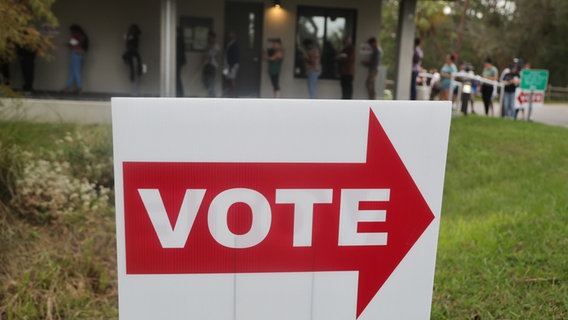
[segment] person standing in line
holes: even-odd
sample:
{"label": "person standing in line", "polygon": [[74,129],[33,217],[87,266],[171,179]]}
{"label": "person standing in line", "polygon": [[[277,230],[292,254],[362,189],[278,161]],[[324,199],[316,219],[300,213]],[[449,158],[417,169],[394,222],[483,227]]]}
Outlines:
{"label": "person standing in line", "polygon": [[239,66],[240,56],[239,50],[239,46],[234,32],[229,32],[227,35],[227,41],[225,55],[225,67],[223,71],[224,78],[223,82],[224,86],[223,90],[226,96],[234,98],[238,97],[237,90],[237,78]]}
{"label": "person standing in line", "polygon": [[362,64],[368,68],[368,75],[366,81],[366,86],[368,94],[368,100],[376,100],[376,90],[375,88],[376,78],[378,74],[378,69],[380,58],[380,51],[378,47],[378,43],[376,37],[372,37],[367,41],[371,49],[371,53],[368,59],[363,61]]}
{"label": "person standing in line", "polygon": [[341,52],[336,56],[339,66],[340,82],[342,93],[342,99],[352,99],[353,93],[353,82],[355,70],[355,50],[350,37],[346,36],[343,40],[343,47]]}
{"label": "person standing in line", "polygon": [[458,70],[455,64],[455,56],[452,54],[447,54],[445,62],[440,71],[440,85],[439,100],[449,100],[450,93],[452,82],[452,74],[457,72]]}
{"label": "person standing in line", "polygon": [[267,50],[267,54],[265,58],[268,63],[268,71],[273,88],[274,94],[274,98],[280,98],[281,96],[279,81],[279,77],[281,69],[283,58],[283,51],[281,45],[281,41],[279,38],[271,41],[273,47]]}
{"label": "person standing in line", "polygon": [[216,40],[216,33],[212,31],[209,31],[207,43],[208,41],[207,51],[203,55],[202,59],[204,64],[202,72],[202,81],[204,85],[208,92],[208,97],[216,97],[215,86],[215,81],[218,68],[218,62],[217,58],[220,51],[220,48]]}
{"label": "person standing in line", "polygon": [[317,81],[321,73],[321,68],[320,53],[312,39],[305,39],[303,42],[306,52],[304,58],[307,80],[309,96],[310,99],[317,99]]}
{"label": "person standing in line", "polygon": [[5,86],[9,87],[11,86],[11,82],[10,77],[11,79],[10,72],[10,63],[7,61],[0,61],[0,86]]}
{"label": "person standing in line", "polygon": [[18,46],[17,51],[18,60],[19,60],[23,78],[23,84],[22,88],[23,92],[32,92],[33,90],[34,73],[35,65],[35,60],[37,52],[24,47]]}
{"label": "person standing in line", "polygon": [[420,38],[415,38],[414,45],[414,51],[412,61],[411,87],[411,100],[417,100],[417,78],[421,69],[421,63],[423,59],[423,52],[420,46],[421,41]]}
{"label": "person standing in line", "polygon": [[82,93],[83,84],[82,79],[82,67],[84,63],[89,44],[88,38],[81,26],[74,24],[70,26],[71,36],[68,43],[68,46],[70,50],[70,67],[66,84],[66,86],[63,91],[65,92]]}
{"label": "person standing in line", "polygon": [[467,63],[466,68],[468,74],[472,77],[471,82],[471,95],[470,99],[471,111],[472,114],[476,114],[474,107],[476,97],[479,90],[479,81],[475,78],[475,74],[473,65],[471,63]]}
{"label": "person standing in line", "polygon": [[182,80],[181,71],[182,67],[186,65],[186,51],[184,35],[182,28],[178,26],[176,29],[176,76],[175,74],[176,80],[176,97],[184,97],[184,89]]}
{"label": "person standing in line", "polygon": [[[488,116],[490,109],[492,117],[494,113],[493,104],[493,94],[494,86],[493,84],[483,83],[481,86],[481,92],[485,110],[485,115]],[[482,77],[488,80],[497,81],[499,74],[497,68],[493,64],[492,60],[489,57],[485,59],[484,66],[482,73]]]}
{"label": "person standing in line", "polygon": [[[530,62],[527,62],[523,64],[519,59],[515,59],[518,60],[515,62],[519,64],[519,77],[521,77],[522,70],[529,70],[531,69],[531,65]],[[525,118],[525,109],[519,106],[519,108],[515,108],[514,117],[515,121],[517,119],[519,111],[522,113],[522,118]],[[519,86],[520,84],[520,79],[519,81]]]}
{"label": "person standing in line", "polygon": [[139,40],[141,33],[141,31],[137,24],[132,24],[125,35],[126,51],[123,55],[124,62],[128,65],[129,69],[129,78],[132,85],[132,95],[139,95],[139,90],[140,78],[142,74],[142,64],[139,52]]}
{"label": "person standing in line", "polygon": [[505,84],[504,89],[503,101],[504,115],[505,117],[514,118],[516,119],[515,104],[515,92],[520,83],[519,65],[515,64],[510,68],[510,72],[504,75],[502,80]]}
{"label": "person standing in line", "polygon": [[430,93],[429,100],[434,100],[438,95],[440,91],[440,78],[441,78],[440,74],[437,69],[432,69],[428,72],[433,75],[432,76],[432,77],[429,84],[430,88]]}

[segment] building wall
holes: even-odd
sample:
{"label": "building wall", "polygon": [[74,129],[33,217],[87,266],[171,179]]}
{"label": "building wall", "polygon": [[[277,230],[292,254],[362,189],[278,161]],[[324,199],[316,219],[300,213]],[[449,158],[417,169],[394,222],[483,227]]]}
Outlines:
{"label": "building wall", "polygon": [[[184,16],[208,18],[212,18],[213,22],[213,30],[217,35],[217,42],[223,51],[224,31],[224,0],[217,0],[197,1],[193,0],[189,1],[177,0],[177,12],[179,17]],[[202,65],[202,59],[203,53],[199,52],[188,52],[186,55],[187,62],[182,71],[182,83],[183,81],[186,96],[195,97],[207,97],[207,92],[202,83],[201,77]],[[219,95],[221,91],[220,71],[217,75],[216,93]],[[222,64],[222,51],[219,58],[220,67]]]}
{"label": "building wall", "polygon": [[[308,98],[307,84],[306,79],[294,78],[294,43],[296,28],[296,6],[305,5],[338,8],[357,9],[356,44],[356,67],[354,83],[354,99],[367,99],[367,94],[365,83],[367,71],[361,63],[361,58],[358,54],[358,47],[372,36],[378,37],[380,29],[380,0],[313,0],[309,1],[285,0],[282,4],[282,11],[268,6],[265,13],[264,35],[265,39],[276,37],[282,38],[285,54],[281,77],[282,97],[287,98]],[[318,84],[318,97],[326,99],[336,99],[341,97],[339,80],[319,79]],[[272,97],[272,89],[265,65],[263,69],[261,95],[267,97]],[[267,5],[272,4],[272,1],[267,1]]]}
{"label": "building wall", "polygon": [[83,2],[63,0],[55,2],[53,9],[59,21],[60,30],[54,41],[55,46],[50,60],[36,59],[36,75],[34,87],[40,90],[62,90],[65,86],[69,65],[69,51],[67,47],[67,42],[70,35],[68,29],[71,24],[78,24],[83,27],[89,38],[90,45],[83,68],[83,90],[96,92],[129,93],[131,89],[127,65],[122,61],[122,55],[125,50],[124,36],[130,24],[135,23],[139,25],[142,31],[140,52],[143,62],[148,65],[148,74],[143,77],[140,86],[140,93],[155,95],[159,93],[159,83],[160,1],[147,1],[125,0],[118,1],[106,0]]}
{"label": "building wall", "polygon": [[[90,46],[83,70],[84,91],[128,94],[132,91],[128,76],[128,69],[121,56],[125,50],[124,36],[130,24],[135,23],[141,27],[140,53],[143,63],[147,65],[148,71],[142,78],[140,88],[140,95],[159,95],[160,85],[160,1],[120,0],[101,0],[94,2],[80,2],[69,0],[60,0],[55,2],[53,9],[60,22],[59,34],[54,39],[55,47],[50,60],[38,58],[36,62],[36,76],[34,87],[39,90],[60,90],[64,88],[69,67],[69,52],[66,45],[69,36],[68,27],[74,23],[81,25],[89,36]],[[296,6],[301,5],[357,9],[356,48],[372,36],[378,36],[380,25],[380,12],[381,0],[312,0],[306,2],[295,0],[283,0],[281,9],[272,8],[273,0],[266,0],[265,4],[264,27],[264,50],[269,46],[267,39],[277,37],[282,39],[285,56],[280,80],[283,98],[308,98],[306,79],[294,78],[294,44],[296,16]],[[224,0],[188,1],[177,0],[177,16],[212,17],[219,44],[223,46],[224,32]],[[186,96],[207,96],[201,82],[201,52],[187,52],[187,65],[181,70]],[[367,71],[361,64],[361,58],[357,56],[354,86],[354,99],[366,99],[365,79]],[[341,94],[339,81],[320,79],[318,85],[319,98],[337,99]],[[272,89],[266,69],[266,62],[262,64],[260,97],[272,97]],[[14,71],[14,84],[18,86],[19,72]],[[221,91],[220,76],[218,74],[217,93]]]}

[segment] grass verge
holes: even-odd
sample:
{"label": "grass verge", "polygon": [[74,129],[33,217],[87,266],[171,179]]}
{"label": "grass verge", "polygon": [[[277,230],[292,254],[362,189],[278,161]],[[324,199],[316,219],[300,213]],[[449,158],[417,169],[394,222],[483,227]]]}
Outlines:
{"label": "grass verge", "polygon": [[[568,319],[568,257],[566,253],[568,240],[568,129],[534,123],[471,116],[453,118],[450,139],[431,319]],[[0,319],[117,319],[117,301],[114,217],[112,211],[86,215],[81,212],[45,223],[39,223],[23,219],[4,203],[0,210]],[[68,139],[68,132],[80,132],[88,142],[97,158],[110,155],[110,128],[106,126],[84,126],[17,123],[0,123],[0,140],[5,146],[9,142],[30,150],[63,150],[62,156],[84,169],[93,159],[78,151],[83,147],[70,141],[63,146],[56,141]]]}
{"label": "grass verge", "polygon": [[568,319],[568,257],[565,253],[568,245],[568,138],[568,129],[533,123],[519,122],[473,116],[453,119],[451,130],[437,261],[432,319]]}
{"label": "grass verge", "polygon": [[21,122],[0,122],[0,131],[0,234],[0,319],[108,319],[117,318],[116,260],[114,214],[107,192],[109,183],[112,179],[110,126],[80,126],[60,124],[33,124]]}

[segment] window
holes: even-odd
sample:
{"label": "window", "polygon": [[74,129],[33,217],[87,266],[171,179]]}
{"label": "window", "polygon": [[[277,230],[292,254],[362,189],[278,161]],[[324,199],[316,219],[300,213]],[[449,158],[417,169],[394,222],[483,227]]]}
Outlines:
{"label": "window", "polygon": [[187,51],[197,51],[202,52],[206,50],[207,46],[208,33],[212,30],[213,20],[209,18],[182,16],[180,19],[180,24],[183,31],[185,46]]}
{"label": "window", "polygon": [[303,57],[305,53],[305,49],[302,42],[306,39],[312,39],[320,52],[322,71],[320,78],[333,79],[339,79],[337,64],[335,58],[337,53],[341,51],[342,47],[342,41],[345,36],[350,36],[355,44],[356,10],[302,6],[298,6],[297,11],[297,20],[295,45],[296,49],[294,73],[295,77],[305,77],[305,69]]}

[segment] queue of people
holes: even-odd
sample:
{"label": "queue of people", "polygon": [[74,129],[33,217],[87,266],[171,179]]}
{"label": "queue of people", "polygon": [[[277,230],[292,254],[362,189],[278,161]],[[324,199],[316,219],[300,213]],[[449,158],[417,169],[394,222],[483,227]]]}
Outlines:
{"label": "queue of people", "polygon": [[[201,60],[201,80],[208,97],[217,97],[216,86],[218,73],[222,76],[222,97],[238,97],[237,82],[240,64],[239,45],[235,32],[228,32],[224,52],[219,45],[215,31],[209,31],[207,41]],[[72,24],[69,29],[69,38],[66,44],[70,57],[66,83],[61,92],[68,94],[81,94],[83,90],[83,66],[88,58],[89,38],[86,31],[79,24]],[[137,97],[140,93],[140,84],[147,69],[143,61],[143,55],[140,51],[143,33],[139,25],[132,23],[126,30],[124,36],[125,50],[121,56],[125,66],[125,78],[130,84],[130,94]],[[350,37],[343,37],[341,50],[331,58],[327,53],[324,61],[335,65],[340,86],[342,99],[352,99],[356,66],[356,49]],[[319,45],[314,39],[306,38],[303,42],[303,47],[301,60],[303,73],[306,77],[308,98],[318,99],[317,81],[322,75],[322,65],[324,58],[320,52]],[[274,98],[281,98],[280,75],[285,54],[280,38],[270,39],[271,46],[263,57],[267,65],[268,76],[272,85]],[[368,48],[368,56],[360,62],[367,71],[365,85],[369,99],[376,99],[376,81],[381,52],[376,37],[371,37],[365,44]],[[183,69],[187,62],[184,31],[179,25],[176,30],[175,74],[176,96],[181,97],[185,96],[184,87],[182,80]],[[23,91],[33,91],[33,82],[35,53],[22,48],[18,51],[23,73]],[[3,84],[10,84],[9,63],[0,63],[2,70],[0,78]]]}
{"label": "queue of people", "polygon": [[[221,51],[215,32],[208,32],[206,47],[202,56],[202,83],[209,97],[216,97],[216,77],[221,68],[222,80],[222,97],[237,97],[237,77],[239,70],[239,46],[235,32],[227,32],[225,51]],[[473,102],[479,90],[483,102],[485,115],[494,115],[493,98],[495,94],[495,82],[500,81],[503,85],[503,102],[504,116],[516,118],[519,110],[514,107],[515,91],[520,82],[520,72],[523,64],[517,59],[499,75],[498,70],[491,58],[485,58],[480,78],[486,81],[471,81],[471,108],[474,113]],[[70,60],[66,84],[62,92],[79,94],[83,91],[82,69],[89,47],[89,38],[81,26],[74,24],[69,27],[70,36],[67,43],[70,53]],[[146,71],[139,50],[142,32],[137,24],[131,24],[124,36],[126,49],[122,57],[128,68],[128,78],[132,85],[131,95],[135,96],[139,94],[140,79]],[[448,54],[440,70],[434,69],[430,70],[431,77],[427,80],[430,91],[430,100],[437,98],[441,100],[455,100],[458,92],[454,82],[457,71],[456,58],[453,54]],[[356,52],[351,37],[343,37],[341,50],[333,57],[337,67],[342,99],[352,99],[355,70]],[[303,73],[306,77],[308,97],[312,99],[318,98],[317,82],[322,73],[322,57],[317,44],[312,38],[303,39],[302,63]],[[284,55],[281,38],[270,39],[271,46],[264,56],[270,81],[272,85],[274,98],[281,98],[280,76]],[[360,62],[368,69],[365,84],[369,100],[376,99],[376,81],[381,52],[376,38],[371,36],[366,43],[369,49],[368,56]],[[182,28],[178,27],[176,49],[176,96],[184,96],[184,91],[181,74],[186,61],[185,41]],[[33,78],[35,53],[20,47],[18,53],[23,75],[23,91],[31,91],[33,87]],[[420,46],[420,39],[416,38],[414,44],[412,63],[411,100],[417,99],[417,85],[425,81],[418,73],[425,70],[421,67],[424,54]],[[473,74],[473,67],[467,63],[462,63],[458,72]],[[2,80],[9,79],[9,71],[2,63]],[[224,62],[220,61],[222,55]]]}
{"label": "queue of people", "polygon": [[[440,70],[432,69],[427,72],[423,69],[423,74],[429,74],[426,80],[421,76],[417,77],[418,81],[427,83],[430,93],[429,99],[450,100],[454,103],[458,95],[458,81],[462,87],[462,95],[461,99],[463,99],[463,89],[467,88],[467,99],[471,106],[471,112],[475,114],[474,107],[474,101],[480,92],[484,108],[484,114],[487,116],[494,116],[494,106],[493,101],[498,94],[503,94],[502,112],[502,116],[513,119],[517,119],[518,113],[524,110],[515,107],[515,93],[520,84],[521,74],[522,69],[530,69],[530,64],[516,58],[504,69],[500,75],[492,59],[488,57],[484,61],[481,74],[476,76],[473,70],[473,66],[467,62],[463,62],[458,70],[455,64],[455,58],[452,54],[448,54],[444,64]],[[461,110],[465,115],[469,110],[462,106]]]}

